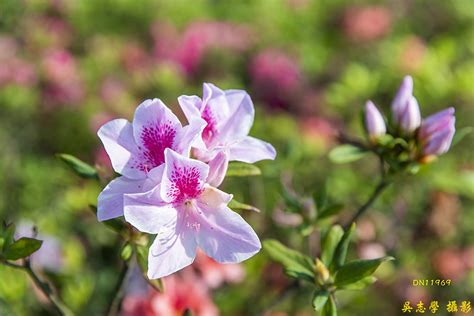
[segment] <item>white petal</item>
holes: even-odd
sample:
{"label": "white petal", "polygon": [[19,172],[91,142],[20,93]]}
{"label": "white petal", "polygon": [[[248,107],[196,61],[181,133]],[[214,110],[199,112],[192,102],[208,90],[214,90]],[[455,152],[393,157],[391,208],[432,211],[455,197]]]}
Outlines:
{"label": "white petal", "polygon": [[276,156],[276,152],[273,146],[268,143],[250,136],[247,136],[242,140],[230,145],[229,150],[229,161],[240,161],[249,163],[253,163],[258,161],[267,159],[274,160]]}
{"label": "white petal", "polygon": [[134,167],[137,156],[138,149],[133,136],[133,129],[131,124],[125,119],[117,119],[109,122],[104,125],[99,129],[98,134],[111,160],[112,166],[116,172],[133,179],[142,179],[147,175],[142,171]]}
{"label": "white petal", "polygon": [[99,195],[98,200],[98,205],[97,216],[99,221],[109,220],[123,215],[124,205],[124,200],[123,198],[124,194],[142,192],[146,190],[149,186],[145,185],[146,180],[133,180],[122,176],[115,179],[110,182]]}
{"label": "white petal", "polygon": [[228,166],[228,156],[225,151],[221,151],[208,163],[209,167],[209,174],[206,182],[212,186],[217,187],[221,184],[226,174]]}
{"label": "white petal", "polygon": [[176,228],[160,232],[156,237],[149,251],[148,262],[148,278],[153,279],[161,278],[171,274],[189,265],[194,261],[196,254],[196,247],[197,245],[193,231],[187,229],[185,223],[179,220]]}
{"label": "white petal", "polygon": [[198,200],[197,206],[200,210],[197,212],[196,219],[200,224],[199,232],[197,236],[198,246],[209,256],[218,262],[223,263],[236,263],[244,261],[257,253],[261,248],[260,242],[256,234],[251,227],[242,217],[225,206],[214,208],[210,207],[204,202]]}

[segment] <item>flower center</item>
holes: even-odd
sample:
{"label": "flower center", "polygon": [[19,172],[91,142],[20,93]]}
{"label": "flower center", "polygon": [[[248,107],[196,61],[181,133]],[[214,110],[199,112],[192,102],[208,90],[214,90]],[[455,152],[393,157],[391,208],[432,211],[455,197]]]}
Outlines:
{"label": "flower center", "polygon": [[144,148],[138,147],[142,152],[142,162],[137,167],[141,170],[146,172],[164,163],[164,152],[166,148],[172,148],[176,134],[176,129],[171,125],[171,121],[160,125],[150,125],[143,128],[140,135],[141,141]]}
{"label": "flower center", "polygon": [[175,203],[183,203],[187,206],[192,206],[192,200],[199,196],[203,191],[203,187],[202,182],[200,179],[200,174],[199,170],[195,167],[180,167],[174,166],[170,179],[171,181],[171,186],[168,192],[169,197],[171,197]]}

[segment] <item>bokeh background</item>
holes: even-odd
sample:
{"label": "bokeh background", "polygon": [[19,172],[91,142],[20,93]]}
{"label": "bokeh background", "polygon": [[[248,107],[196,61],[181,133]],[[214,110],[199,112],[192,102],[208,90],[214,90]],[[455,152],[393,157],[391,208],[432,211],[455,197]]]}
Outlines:
{"label": "bokeh background", "polygon": [[[135,107],[146,98],[158,97],[182,116],[176,101],[180,94],[201,94],[203,82],[211,82],[220,87],[246,89],[252,97],[258,113],[251,134],[274,144],[278,152],[277,160],[258,163],[264,176],[226,179],[223,188],[241,201],[258,206],[263,213],[243,213],[262,238],[273,237],[292,247],[316,256],[318,231],[305,238],[302,233],[299,214],[285,214],[282,191],[296,192],[299,196],[310,197],[326,186],[331,200],[345,204],[341,217],[347,217],[366,199],[376,182],[377,160],[369,158],[347,165],[333,165],[326,156],[335,143],[338,129],[356,137],[364,137],[358,114],[369,97],[388,114],[391,99],[404,75],[411,74],[415,81],[415,93],[424,116],[451,105],[456,108],[457,130],[474,124],[474,2],[467,0],[370,1],[314,0],[193,1],[115,0],[74,1],[70,0],[1,0],[0,11],[0,219],[16,222],[26,236],[35,224],[45,243],[42,250],[32,258],[35,268],[53,281],[65,302],[80,315],[102,315],[113,293],[120,264],[121,239],[96,220],[90,209],[102,187],[99,183],[79,179],[54,157],[56,153],[69,153],[99,167],[103,176],[112,176],[109,160],[95,134],[100,125],[116,117],[132,118]],[[346,292],[339,297],[340,315],[399,315],[404,301],[439,300],[443,308],[448,300],[474,300],[474,137],[470,134],[445,155],[416,175],[395,182],[360,222],[349,258],[374,258],[388,253],[398,259],[377,271],[381,280],[364,292]],[[222,315],[311,315],[311,291],[303,287],[275,303],[275,299],[292,281],[263,253],[226,272],[208,262],[169,281],[170,299],[145,288],[138,275],[131,279],[123,305],[124,315],[155,315],[151,306],[167,300],[179,309],[182,301],[198,301],[202,310],[198,315],[219,310]],[[48,315],[41,296],[22,272],[0,266],[0,315]],[[453,279],[450,287],[413,287],[412,279]]]}

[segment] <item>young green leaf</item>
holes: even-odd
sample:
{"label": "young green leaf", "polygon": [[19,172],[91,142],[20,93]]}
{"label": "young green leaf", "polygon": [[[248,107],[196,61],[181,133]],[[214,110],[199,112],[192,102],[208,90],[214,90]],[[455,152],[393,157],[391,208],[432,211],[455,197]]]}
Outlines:
{"label": "young green leaf", "polygon": [[344,205],[342,204],[333,204],[329,205],[319,213],[318,214],[317,220],[321,220],[328,217],[335,215],[341,211],[344,207]]}
{"label": "young green leaf", "polygon": [[322,240],[321,247],[322,248],[321,253],[321,260],[325,266],[329,267],[333,259],[334,253],[339,242],[344,234],[342,227],[338,225],[335,225],[331,227]]}
{"label": "young green leaf", "polygon": [[235,211],[237,210],[240,211],[252,211],[260,213],[260,209],[259,209],[254,206],[248,204],[242,203],[234,199],[233,199],[229,202],[228,207]]}
{"label": "young green leaf", "polygon": [[265,250],[269,255],[272,259],[283,265],[289,276],[294,277],[300,277],[309,280],[314,281],[314,273],[313,264],[311,258],[285,246],[276,240],[268,239],[263,242],[263,246]]}
{"label": "young green leaf", "polygon": [[322,290],[319,289],[314,292],[313,297],[312,303],[313,307],[316,311],[321,311],[327,302],[330,294],[327,290],[321,289]]}
{"label": "young green leaf", "polygon": [[57,157],[67,164],[73,171],[81,177],[83,178],[92,179],[99,179],[98,174],[96,169],[88,164],[71,155],[67,154],[57,154]]}
{"label": "young green leaf", "polygon": [[337,316],[337,309],[335,301],[332,295],[330,295],[328,300],[325,305],[323,310],[322,311],[321,315],[324,316]]}
{"label": "young green leaf", "polygon": [[3,232],[3,236],[4,238],[3,243],[3,247],[2,247],[4,250],[11,245],[14,241],[15,225],[12,223],[5,227],[5,228]]}
{"label": "young green leaf", "polygon": [[345,290],[361,290],[374,283],[377,281],[377,278],[373,276],[368,276],[354,283],[349,284],[341,287],[338,289]]}
{"label": "young green leaf", "polygon": [[455,135],[453,137],[451,145],[451,148],[457,144],[466,136],[472,132],[473,132],[474,128],[470,126],[467,126],[456,131]]}
{"label": "young green leaf", "polygon": [[124,261],[128,261],[132,255],[133,253],[133,248],[130,243],[127,242],[122,248],[121,251],[121,257]]}
{"label": "young green leaf", "polygon": [[342,145],[336,147],[331,150],[329,154],[329,158],[332,162],[340,164],[352,162],[360,159],[364,157],[368,152],[367,150],[357,147],[350,145],[346,144]]}
{"label": "young green leaf", "polygon": [[230,163],[229,163],[227,171],[226,176],[254,176],[261,175],[261,170],[257,167],[251,164],[244,163],[240,162],[232,162]]}
{"label": "young green leaf", "polygon": [[392,257],[387,256],[381,258],[369,260],[358,260],[352,261],[342,266],[337,272],[335,278],[335,286],[341,287],[357,282],[363,279],[368,276],[372,275],[375,271],[383,262],[393,260],[395,259]]}
{"label": "young green leaf", "polygon": [[336,270],[343,265],[346,259],[347,249],[353,234],[355,230],[355,223],[353,223],[349,229],[345,232],[337,246],[331,266],[332,271]]}
{"label": "young green leaf", "polygon": [[16,260],[30,256],[31,254],[35,252],[40,248],[42,244],[41,240],[34,239],[32,238],[22,237],[5,248],[2,256],[8,260]]}

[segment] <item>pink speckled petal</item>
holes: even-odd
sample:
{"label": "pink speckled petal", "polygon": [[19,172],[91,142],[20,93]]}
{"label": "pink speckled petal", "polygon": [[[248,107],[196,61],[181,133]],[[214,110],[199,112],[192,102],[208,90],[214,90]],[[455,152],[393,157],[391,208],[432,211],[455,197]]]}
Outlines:
{"label": "pink speckled petal", "polygon": [[203,186],[208,176],[209,166],[203,162],[185,157],[170,149],[165,149],[165,164],[161,186],[161,198],[167,202],[181,202],[187,199],[191,199],[197,197],[202,191]]}

